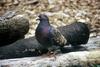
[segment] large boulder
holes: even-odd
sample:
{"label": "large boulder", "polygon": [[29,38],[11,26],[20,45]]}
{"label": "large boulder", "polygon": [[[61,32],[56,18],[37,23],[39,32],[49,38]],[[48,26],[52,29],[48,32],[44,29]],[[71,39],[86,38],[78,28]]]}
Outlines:
{"label": "large boulder", "polygon": [[0,47],[3,46],[10,44],[20,39],[24,38],[24,35],[28,32],[29,28],[29,20],[23,17],[18,15],[19,16],[12,17],[14,18],[0,20]]}
{"label": "large boulder", "polygon": [[31,38],[23,39],[19,40],[11,44],[6,46],[0,47],[0,59],[4,59],[15,58],[27,57],[38,56],[47,52],[47,49],[46,49],[40,44],[38,42],[35,38],[36,37],[29,37]]}

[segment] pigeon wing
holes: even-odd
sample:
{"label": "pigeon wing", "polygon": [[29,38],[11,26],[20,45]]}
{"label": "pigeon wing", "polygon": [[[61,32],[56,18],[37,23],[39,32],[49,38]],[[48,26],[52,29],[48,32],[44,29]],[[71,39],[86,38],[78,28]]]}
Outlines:
{"label": "pigeon wing", "polygon": [[67,41],[64,36],[63,36],[59,30],[53,27],[51,27],[51,35],[54,37],[52,39],[58,44],[60,45],[58,46],[62,46],[66,45]]}

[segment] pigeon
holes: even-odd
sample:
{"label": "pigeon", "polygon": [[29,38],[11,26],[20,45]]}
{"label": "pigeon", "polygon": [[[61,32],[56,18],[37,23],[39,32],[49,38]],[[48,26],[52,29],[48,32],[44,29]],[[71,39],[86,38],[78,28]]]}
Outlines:
{"label": "pigeon", "polygon": [[88,28],[87,24],[80,22],[75,22],[69,25],[59,27],[56,29],[60,29],[59,30],[64,37],[65,37],[67,41],[66,45],[72,44],[71,45],[71,46],[76,47],[81,45],[82,44],[86,44],[88,41],[90,33],[89,26]]}
{"label": "pigeon", "polygon": [[49,17],[48,19],[47,15],[43,14],[40,14],[38,17],[40,18],[38,20],[40,21],[37,27],[35,32],[35,36],[37,40],[41,45],[47,49],[48,49],[48,50],[51,54],[52,52],[56,53],[57,50],[59,53],[59,48],[63,46],[67,43],[67,41],[64,36],[63,36],[59,30],[50,25],[49,21]]}

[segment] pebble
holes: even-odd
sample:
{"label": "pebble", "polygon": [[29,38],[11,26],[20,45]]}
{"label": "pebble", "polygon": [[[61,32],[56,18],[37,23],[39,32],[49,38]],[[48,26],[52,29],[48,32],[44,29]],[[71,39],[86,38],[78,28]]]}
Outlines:
{"label": "pebble", "polygon": [[90,37],[96,37],[97,35],[95,32],[93,33],[92,34],[91,32]]}
{"label": "pebble", "polygon": [[5,17],[7,19],[9,19],[16,15],[16,12],[12,11],[8,11],[2,16]]}
{"label": "pebble", "polygon": [[14,0],[13,4],[16,5],[20,4],[19,3],[19,1],[18,0]]}
{"label": "pebble", "polygon": [[5,4],[6,2],[6,0],[0,0],[0,4]]}
{"label": "pebble", "polygon": [[28,2],[27,0],[25,4],[30,5],[35,5],[39,3],[39,1],[37,0],[29,0]]}

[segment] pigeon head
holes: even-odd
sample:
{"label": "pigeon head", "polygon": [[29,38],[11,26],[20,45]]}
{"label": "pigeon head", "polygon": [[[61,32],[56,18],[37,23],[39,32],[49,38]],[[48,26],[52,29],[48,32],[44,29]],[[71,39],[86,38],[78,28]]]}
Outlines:
{"label": "pigeon head", "polygon": [[48,21],[49,20],[47,16],[48,15],[42,14],[41,13],[38,17],[40,18],[37,20],[43,21],[41,20]]}

